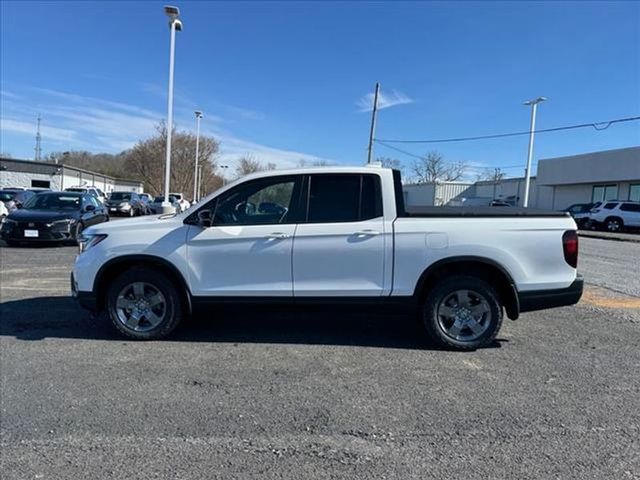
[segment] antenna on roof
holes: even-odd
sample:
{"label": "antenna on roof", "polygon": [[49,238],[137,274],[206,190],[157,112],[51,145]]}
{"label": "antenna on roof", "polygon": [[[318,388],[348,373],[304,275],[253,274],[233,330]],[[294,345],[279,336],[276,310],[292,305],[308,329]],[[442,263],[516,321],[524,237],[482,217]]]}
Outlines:
{"label": "antenna on roof", "polygon": [[41,120],[41,116],[42,115],[38,114],[37,121],[36,143],[35,144],[35,161],[40,161],[41,159],[41,135],[40,130]]}

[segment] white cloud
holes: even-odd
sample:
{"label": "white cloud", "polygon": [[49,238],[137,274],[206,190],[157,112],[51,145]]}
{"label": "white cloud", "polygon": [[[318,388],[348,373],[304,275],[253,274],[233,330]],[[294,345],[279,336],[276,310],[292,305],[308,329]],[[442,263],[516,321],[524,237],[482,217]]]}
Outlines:
{"label": "white cloud", "polygon": [[[3,108],[0,120],[0,128],[3,132],[3,142],[7,143],[4,131],[35,138],[36,126],[35,117],[40,112],[42,116],[43,151],[82,149],[94,152],[116,153],[132,147],[140,140],[152,135],[157,124],[165,118],[165,113],[127,104],[47,89],[31,87],[23,97],[32,99],[31,105],[23,101],[19,103],[3,96]],[[263,163],[273,163],[279,168],[294,167],[301,159],[311,163],[318,160],[325,160],[310,154],[273,147],[238,138],[231,132],[221,127],[225,120],[205,113],[202,132],[215,138],[220,142],[220,152],[217,163],[229,165],[232,169],[241,156],[250,154]],[[194,124],[192,109],[178,108],[174,122],[179,129],[192,129]],[[250,117],[259,113],[248,110],[237,114]]]}
{"label": "white cloud", "polygon": [[[396,90],[393,90],[389,93],[379,92],[378,101],[378,110],[383,109],[399,105],[415,103],[413,102],[415,101],[405,94]],[[374,95],[373,93],[368,93],[359,99],[357,103],[360,112],[364,112],[371,111],[373,107]]]}
{"label": "white cloud", "polygon": [[[36,132],[36,127],[35,122],[27,122],[10,118],[0,118],[0,130],[29,135],[35,138]],[[75,131],[67,129],[43,126],[41,129],[41,133],[43,137],[61,141],[73,141],[77,140]]]}
{"label": "white cloud", "polygon": [[215,137],[220,140],[221,144],[220,152],[217,159],[218,165],[228,165],[232,170],[241,156],[248,155],[252,156],[263,164],[272,163],[279,169],[290,168],[296,167],[301,160],[311,163],[318,161],[325,161],[331,163],[337,163],[331,160],[300,152],[280,149],[258,144],[229,135],[222,134]]}

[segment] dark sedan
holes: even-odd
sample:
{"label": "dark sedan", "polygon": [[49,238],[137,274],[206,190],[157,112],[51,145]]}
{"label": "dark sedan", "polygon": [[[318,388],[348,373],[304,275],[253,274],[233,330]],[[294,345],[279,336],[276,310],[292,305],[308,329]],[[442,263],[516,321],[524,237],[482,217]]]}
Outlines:
{"label": "dark sedan", "polygon": [[105,206],[112,215],[121,214],[132,217],[134,216],[146,214],[146,206],[135,192],[117,191],[113,191],[105,202]]}
{"label": "dark sedan", "polygon": [[19,208],[10,213],[5,220],[0,231],[0,235],[9,245],[14,244],[32,242],[56,242],[75,241],[84,228],[101,222],[108,221],[109,217],[103,206],[92,195],[69,192],[45,192],[33,196]]}

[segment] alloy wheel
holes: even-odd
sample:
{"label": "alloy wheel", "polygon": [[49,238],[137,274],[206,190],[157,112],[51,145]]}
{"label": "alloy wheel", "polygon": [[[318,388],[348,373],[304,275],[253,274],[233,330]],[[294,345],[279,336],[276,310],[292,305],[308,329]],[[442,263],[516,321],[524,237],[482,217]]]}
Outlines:
{"label": "alloy wheel", "polygon": [[124,287],[117,296],[115,309],[118,320],[122,325],[137,332],[145,332],[154,329],[163,322],[167,313],[167,303],[165,298],[161,291],[153,285],[145,282],[134,282]]}
{"label": "alloy wheel", "polygon": [[491,323],[491,310],[489,303],[485,297],[473,290],[457,290],[445,296],[438,306],[437,311],[439,325],[444,334],[455,340],[463,342],[471,342],[476,340],[482,336],[487,330]]}

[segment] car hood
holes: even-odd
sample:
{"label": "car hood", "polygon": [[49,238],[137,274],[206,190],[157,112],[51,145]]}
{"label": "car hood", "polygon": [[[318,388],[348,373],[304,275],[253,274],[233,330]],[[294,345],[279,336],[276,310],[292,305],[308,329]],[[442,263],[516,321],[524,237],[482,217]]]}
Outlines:
{"label": "car hood", "polygon": [[174,228],[183,224],[183,215],[147,215],[145,216],[127,219],[111,221],[93,226],[85,230],[85,233],[101,233],[108,234],[126,232],[134,233],[137,230],[161,230]]}
{"label": "car hood", "polygon": [[33,210],[18,209],[11,212],[8,218],[17,221],[42,222],[48,222],[65,219],[77,219],[81,216],[79,211],[71,211]]}

